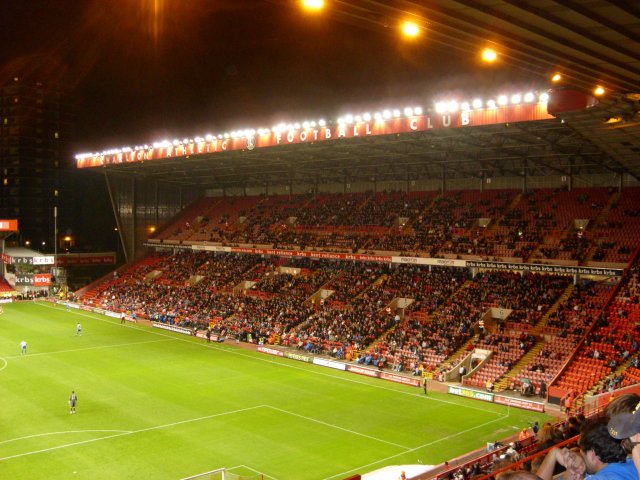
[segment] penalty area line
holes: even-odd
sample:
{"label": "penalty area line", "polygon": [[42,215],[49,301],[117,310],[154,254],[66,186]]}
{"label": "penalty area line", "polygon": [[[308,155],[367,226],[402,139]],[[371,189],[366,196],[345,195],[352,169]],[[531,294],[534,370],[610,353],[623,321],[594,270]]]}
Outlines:
{"label": "penalty area line", "polygon": [[381,439],[362,433],[343,427],[310,417],[296,413],[270,405],[266,405],[266,407],[277,411],[283,413],[300,418],[308,421],[313,422],[348,433],[366,438],[373,440],[377,442],[383,443],[410,451],[412,447],[409,447],[392,442]]}
{"label": "penalty area line", "polygon": [[332,476],[324,478],[323,480],[330,480],[336,478],[340,478],[349,473],[371,467],[409,453],[417,451],[423,448],[431,446],[438,443],[452,439],[495,422],[503,419],[501,417],[487,422],[447,436],[415,447],[405,452],[398,453],[365,465],[360,466],[344,472],[342,472]]}
{"label": "penalty area line", "polygon": [[200,421],[228,415],[231,415],[265,407],[265,405],[259,405],[250,407],[199,417],[146,428],[129,431],[122,431],[116,434],[98,438],[75,442],[70,443],[48,448],[36,450],[8,456],[0,458],[0,462],[8,460],[57,450],[73,446],[88,444],[104,440],[157,430]]}

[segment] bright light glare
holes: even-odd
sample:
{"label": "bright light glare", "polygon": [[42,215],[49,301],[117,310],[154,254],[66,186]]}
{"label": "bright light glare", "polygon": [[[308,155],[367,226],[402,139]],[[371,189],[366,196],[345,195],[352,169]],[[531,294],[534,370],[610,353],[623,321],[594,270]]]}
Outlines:
{"label": "bright light glare", "polygon": [[451,101],[447,103],[447,110],[452,113],[456,112],[458,109],[458,102],[454,100]]}
{"label": "bright light glare", "polygon": [[506,95],[500,95],[497,100],[498,105],[500,105],[502,106],[507,104],[508,103],[508,99]]}
{"label": "bright light glare", "polygon": [[407,37],[413,38],[417,36],[420,32],[420,30],[417,24],[416,24],[412,22],[408,21],[402,24],[402,30],[403,34]]}
{"label": "bright light glare", "polygon": [[489,48],[485,48],[482,52],[482,57],[483,61],[488,62],[490,63],[495,61],[497,58],[497,54],[495,50]]}
{"label": "bright light glare", "polygon": [[605,93],[605,89],[601,86],[597,85],[593,92],[596,96],[601,96]]}
{"label": "bright light glare", "polygon": [[308,10],[313,10],[317,11],[322,9],[324,6],[324,0],[302,0],[302,7]]}
{"label": "bright light glare", "polygon": [[539,100],[540,102],[544,103],[548,102],[549,98],[549,97],[548,93],[542,93],[541,95],[540,93]]}
{"label": "bright light glare", "polygon": [[556,73],[551,77],[551,81],[555,83],[559,82],[562,78],[562,75],[560,73]]}
{"label": "bright light glare", "polygon": [[532,102],[534,100],[535,96],[532,92],[529,92],[524,95],[524,101],[528,103]]}
{"label": "bright light glare", "polygon": [[469,102],[465,102],[467,101],[463,102],[460,105],[461,110],[466,111],[470,110],[470,106]]}
{"label": "bright light glare", "polygon": [[522,98],[520,94],[513,94],[511,98],[511,103],[513,104],[517,104],[521,103],[521,98]]}
{"label": "bright light glare", "polygon": [[435,106],[436,113],[437,113],[441,114],[445,112],[447,108],[447,106],[446,102],[437,102]]}
{"label": "bright light glare", "polygon": [[483,101],[481,99],[477,98],[478,99],[474,99],[472,103],[473,108],[479,109],[477,108],[482,108],[483,105]]}
{"label": "bright light glare", "polygon": [[488,108],[494,108],[496,107],[496,103],[495,100],[491,99],[489,100],[488,100],[486,104]]}

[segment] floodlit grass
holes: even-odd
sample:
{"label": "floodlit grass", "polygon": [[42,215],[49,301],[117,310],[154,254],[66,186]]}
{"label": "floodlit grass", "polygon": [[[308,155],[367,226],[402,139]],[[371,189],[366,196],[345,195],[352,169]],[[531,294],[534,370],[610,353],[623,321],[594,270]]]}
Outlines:
{"label": "floodlit grass", "polygon": [[[221,467],[234,468],[233,473],[246,474],[257,471],[277,480],[340,479],[354,473],[365,473],[387,465],[412,464],[436,464],[512,434],[530,422],[546,420],[544,415],[437,393],[424,396],[419,389],[265,355],[228,344],[207,344],[202,340],[131,324],[120,325],[119,320],[46,304],[28,302],[5,305],[0,321],[0,479],[178,479]],[[67,401],[72,389],[79,397],[77,414],[70,416]],[[28,355],[20,355],[21,340],[28,341]],[[75,336],[78,321],[83,325],[83,336]]]}

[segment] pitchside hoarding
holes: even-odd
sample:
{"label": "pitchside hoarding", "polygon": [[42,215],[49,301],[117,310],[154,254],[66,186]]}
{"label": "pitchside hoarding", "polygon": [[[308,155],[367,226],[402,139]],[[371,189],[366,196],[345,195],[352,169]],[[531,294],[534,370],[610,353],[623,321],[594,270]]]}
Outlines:
{"label": "pitchside hoarding", "polygon": [[51,274],[41,274],[21,273],[15,275],[15,285],[30,286],[51,286]]}
{"label": "pitchside hoarding", "polygon": [[160,245],[156,243],[145,243],[145,246],[159,248],[191,249],[195,251],[205,251],[262,255],[270,255],[283,257],[310,258],[364,262],[395,263],[440,266],[463,268],[481,268],[486,269],[540,273],[574,275],[595,275],[613,277],[619,277],[623,274],[623,269],[557,265],[499,262],[463,260],[452,259],[381,255],[358,254],[278,249],[241,247],[227,247],[211,245]]}

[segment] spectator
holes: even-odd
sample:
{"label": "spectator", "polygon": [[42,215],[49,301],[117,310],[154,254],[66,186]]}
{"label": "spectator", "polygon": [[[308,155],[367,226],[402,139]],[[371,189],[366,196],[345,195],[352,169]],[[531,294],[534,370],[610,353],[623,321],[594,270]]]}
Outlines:
{"label": "spectator", "polygon": [[637,471],[640,472],[640,402],[633,413],[622,413],[615,416],[608,422],[608,430],[611,436],[615,439],[622,440],[622,445],[626,452],[631,454],[631,457]]}
{"label": "spectator", "polygon": [[582,428],[579,444],[580,453],[564,448],[553,448],[547,455],[541,466],[537,471],[537,475],[544,480],[552,480],[554,467],[559,464],[565,467],[572,480],[578,480],[584,478],[588,473],[589,479],[596,480],[614,479],[619,480],[638,480],[638,472],[632,462],[627,460],[627,455],[620,442],[609,435],[606,419],[603,417],[588,420]]}

